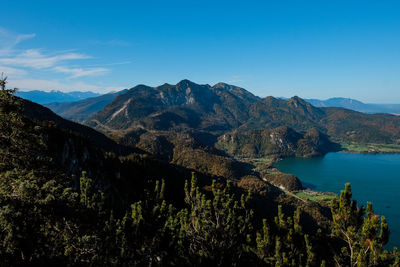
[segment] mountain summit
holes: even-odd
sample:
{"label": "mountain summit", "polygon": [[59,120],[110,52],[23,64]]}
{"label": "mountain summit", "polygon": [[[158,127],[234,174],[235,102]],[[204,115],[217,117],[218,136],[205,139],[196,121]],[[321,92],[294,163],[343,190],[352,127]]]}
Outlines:
{"label": "mountain summit", "polygon": [[141,127],[158,130],[165,130],[191,128],[219,132],[229,130],[239,126],[248,119],[248,110],[251,105],[260,99],[242,88],[226,84],[219,83],[214,86],[206,85],[200,85],[187,80],[183,80],[175,85],[166,84],[156,87],[151,87],[143,85],[139,85],[130,89],[124,94],[117,97],[101,111],[88,120],[88,125],[100,129],[122,130],[134,127]]}
{"label": "mountain summit", "polygon": [[375,143],[396,143],[400,138],[400,117],[387,114],[366,114],[342,108],[324,107],[316,107],[297,96],[292,97],[288,101],[272,97],[260,98],[242,88],[224,83],[218,83],[213,86],[207,84],[201,85],[188,80],[183,80],[175,85],[166,84],[156,87],[138,85],[119,95],[103,109],[88,119],[85,124],[106,133],[112,133],[120,136],[133,131],[161,131],[184,132],[188,130],[206,133],[216,137],[234,130],[246,131],[271,129],[282,126],[288,126],[297,131],[306,132],[311,129],[315,129],[340,142]]}

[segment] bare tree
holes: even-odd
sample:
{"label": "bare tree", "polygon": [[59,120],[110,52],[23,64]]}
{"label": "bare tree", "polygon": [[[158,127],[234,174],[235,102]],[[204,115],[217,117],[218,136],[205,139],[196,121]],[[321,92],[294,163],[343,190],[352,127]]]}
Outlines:
{"label": "bare tree", "polygon": [[1,74],[0,84],[1,90],[2,90],[4,91],[7,83],[6,79],[7,81],[7,76],[4,77],[4,73]]}
{"label": "bare tree", "polygon": [[17,88],[11,89],[6,89],[7,79],[8,77],[3,75],[5,74],[3,72],[1,75],[0,83],[0,87],[2,91],[7,91],[7,92],[12,94],[16,93],[18,89]]}

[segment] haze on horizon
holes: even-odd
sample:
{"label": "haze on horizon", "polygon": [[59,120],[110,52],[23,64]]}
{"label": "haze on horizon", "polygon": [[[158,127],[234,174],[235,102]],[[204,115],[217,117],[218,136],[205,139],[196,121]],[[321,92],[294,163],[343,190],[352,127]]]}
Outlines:
{"label": "haze on horizon", "polygon": [[165,83],[174,84],[185,78],[200,84],[213,84],[224,82],[242,87],[259,96],[289,97],[296,95],[305,98],[327,99],[333,97],[353,98],[368,103],[400,103],[400,1],[263,1],[203,1],[196,3],[184,1],[115,1],[111,4],[107,1],[13,1],[7,0],[2,2],[2,19],[0,25],[0,70],[9,76],[9,85],[25,90],[45,90],[109,92],[142,84],[155,86]]}

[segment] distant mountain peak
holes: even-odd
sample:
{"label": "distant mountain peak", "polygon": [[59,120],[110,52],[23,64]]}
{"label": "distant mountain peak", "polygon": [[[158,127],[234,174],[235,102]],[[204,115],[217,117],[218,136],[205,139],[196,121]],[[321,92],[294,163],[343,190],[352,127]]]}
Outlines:
{"label": "distant mountain peak", "polygon": [[212,87],[222,89],[228,89],[232,87],[233,86],[223,82],[220,82],[216,84]]}
{"label": "distant mountain peak", "polygon": [[156,87],[158,89],[166,87],[171,87],[174,85],[167,83],[165,83],[161,85]]}
{"label": "distant mountain peak", "polygon": [[268,96],[264,98],[263,102],[269,105],[275,106],[280,104],[278,103],[284,102],[284,100],[278,99],[272,96]]}
{"label": "distant mountain peak", "polygon": [[265,99],[265,101],[269,102],[270,101],[278,101],[278,99],[272,96],[267,96]]}
{"label": "distant mountain peak", "polygon": [[288,104],[293,105],[297,108],[298,107],[300,106],[305,107],[311,107],[311,105],[307,102],[301,98],[297,96],[295,96],[291,97],[288,101]]}
{"label": "distant mountain peak", "polygon": [[199,84],[197,84],[187,79],[184,79],[182,80],[175,85],[178,87],[189,87],[194,85],[199,86]]}
{"label": "distant mountain peak", "polygon": [[152,87],[142,84],[138,84],[140,85],[137,85],[131,88],[127,91],[128,95],[133,94],[139,91],[147,91],[145,90],[153,89]]}
{"label": "distant mountain peak", "polygon": [[305,103],[304,104],[306,103],[303,99],[298,96],[294,96],[290,98],[289,101],[301,103]]}
{"label": "distant mountain peak", "polygon": [[241,91],[249,93],[248,91],[240,87],[233,85],[222,82],[220,82],[211,87],[213,88],[216,89],[231,91],[235,90],[237,91]]}

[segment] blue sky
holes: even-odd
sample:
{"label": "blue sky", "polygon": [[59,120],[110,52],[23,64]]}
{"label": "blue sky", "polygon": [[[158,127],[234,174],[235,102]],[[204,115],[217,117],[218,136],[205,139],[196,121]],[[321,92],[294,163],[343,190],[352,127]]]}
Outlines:
{"label": "blue sky", "polygon": [[284,1],[171,1],[33,1],[3,0],[1,5],[0,38],[0,71],[4,71],[9,77],[9,85],[25,90],[35,89],[72,91],[76,90],[104,92],[132,87],[138,84],[159,85],[167,82],[173,84],[183,79],[189,79],[195,82],[213,84],[221,81],[241,86],[259,96],[294,96],[325,99],[336,96],[355,98],[366,102],[387,103],[400,103],[400,1],[322,1]]}

